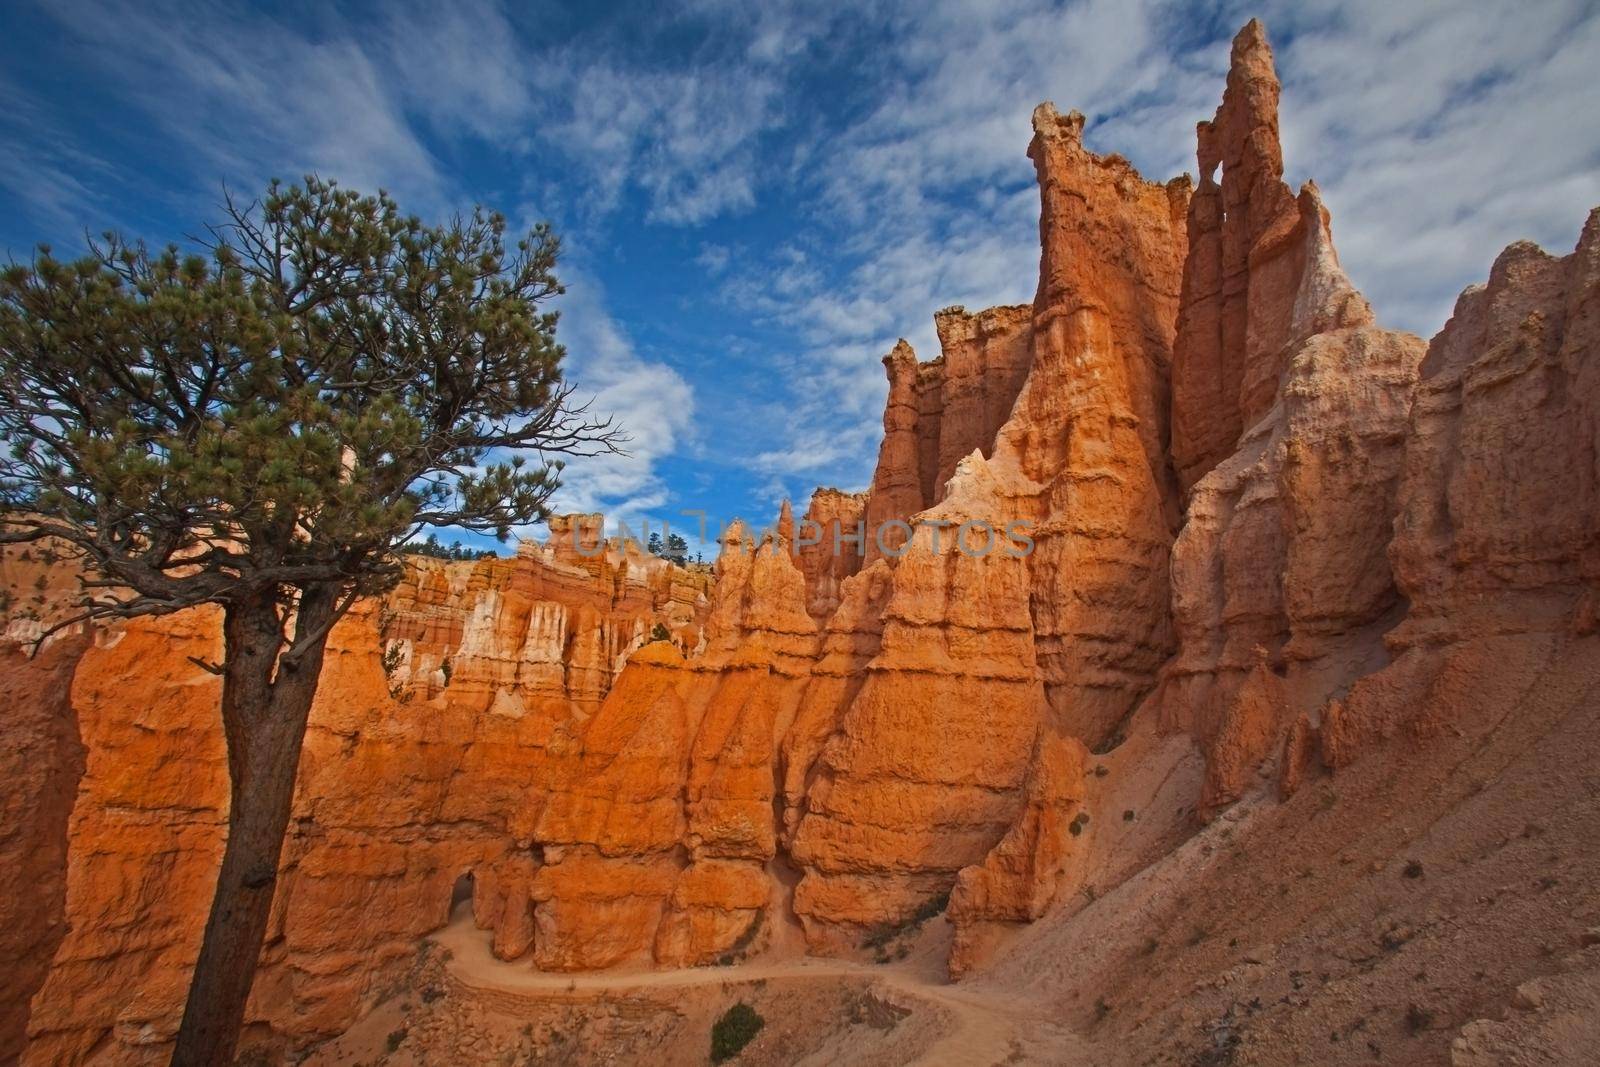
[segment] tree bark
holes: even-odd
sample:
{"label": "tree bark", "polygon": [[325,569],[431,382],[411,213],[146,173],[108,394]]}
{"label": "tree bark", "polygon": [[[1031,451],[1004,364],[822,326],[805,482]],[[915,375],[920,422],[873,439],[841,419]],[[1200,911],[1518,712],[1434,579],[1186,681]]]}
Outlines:
{"label": "tree bark", "polygon": [[231,790],[227,838],[212,904],[171,1062],[176,1067],[217,1067],[232,1061],[270,916],[308,714],[317,686],[337,595],[336,586],[319,584],[301,592],[292,644],[287,641],[279,614],[279,596],[274,590],[227,604],[224,619],[225,653],[221,710],[227,743]]}

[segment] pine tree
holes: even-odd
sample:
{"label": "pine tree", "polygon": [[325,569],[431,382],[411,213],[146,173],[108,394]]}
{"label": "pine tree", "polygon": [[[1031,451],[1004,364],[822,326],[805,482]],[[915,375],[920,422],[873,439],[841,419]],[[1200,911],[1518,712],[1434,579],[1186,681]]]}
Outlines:
{"label": "pine tree", "polygon": [[272,184],[262,199],[243,205],[228,197],[222,221],[192,248],[154,251],[109,234],[77,262],[58,261],[47,248],[0,273],[0,429],[11,449],[0,461],[0,545],[47,539],[76,560],[83,570],[82,610],[71,622],[163,615],[206,603],[221,606],[224,646],[221,701],[231,783],[227,843],[172,1062],[190,1066],[230,1062],[267,925],[304,732],[330,630],[358,597],[384,593],[401,575],[400,547],[422,530],[442,526],[506,536],[512,527],[544,517],[565,456],[617,450],[620,437],[607,420],[590,418],[562,376],[555,314],[557,239],[542,225],[508,249],[503,217],[480,209],[439,226],[403,214],[388,195],[362,196],[311,176],[303,186]]}

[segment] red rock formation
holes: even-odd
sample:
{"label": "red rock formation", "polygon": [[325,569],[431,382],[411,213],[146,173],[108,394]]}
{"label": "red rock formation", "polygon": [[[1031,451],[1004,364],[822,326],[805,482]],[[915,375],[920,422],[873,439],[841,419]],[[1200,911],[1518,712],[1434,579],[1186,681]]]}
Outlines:
{"label": "red rock formation", "polygon": [[[1215,118],[1198,126],[1200,182],[1189,205],[1189,250],[1184,269],[1183,304],[1173,362],[1172,459],[1186,488],[1230,454],[1241,436],[1271,407],[1285,363],[1283,353],[1305,262],[1295,235],[1302,215],[1282,178],[1283,164],[1278,132],[1279,84],[1262,23],[1254,19],[1235,37],[1226,90]],[[1214,176],[1219,165],[1224,169],[1220,187]]]}
{"label": "red rock formation", "polygon": [[924,384],[935,379],[942,368],[930,363],[924,371],[910,345],[902,339],[883,360],[890,384],[884,414],[884,436],[864,512],[867,536],[862,555],[867,564],[902,546],[909,535],[903,526],[894,526],[925,507],[924,484],[921,467],[927,441],[932,440],[931,426],[923,412],[921,396],[928,391]]}
{"label": "red rock formation", "polygon": [[[382,604],[364,605],[336,629],[309,730],[272,928],[249,1012],[261,1041],[300,1043],[338,1031],[368,1006],[412,958],[417,937],[443,922],[458,877],[475,875],[476,907],[503,955],[521,954],[531,941],[537,861],[534,832],[573,748],[623,660],[657,622],[677,622],[697,636],[707,581],[658,560],[598,556],[592,572],[552,559],[553,552],[529,546],[514,559],[453,563],[414,557],[404,583]],[[71,756],[37,763],[40,786],[8,796],[38,813],[20,824],[43,836],[16,868],[34,887],[12,899],[39,912],[14,980],[39,988],[28,1018],[27,1063],[71,1063],[106,1054],[117,1063],[161,1061],[178,1020],[225,826],[226,769],[216,717],[217,681],[187,658],[217,658],[215,617],[199,610],[105,632],[77,659],[61,644],[45,650],[63,683],[53,691],[71,707],[43,700],[27,706],[63,727],[75,712],[88,758],[65,835],[49,835],[71,803],[48,804],[49,775],[73,777]],[[47,952],[62,930],[50,922],[53,891],[49,850],[64,845],[67,931],[51,965]]]}
{"label": "red rock formation", "polygon": [[1600,210],[1590,214],[1574,252],[1558,259],[1526,241],[1509,246],[1496,261],[1485,286],[1465,290],[1445,327],[1427,349],[1412,415],[1391,556],[1410,609],[1394,640],[1402,647],[1486,634],[1544,629],[1593,630],[1596,614],[1595,582],[1600,573],[1600,472],[1594,462],[1600,437],[1600,243]]}
{"label": "red rock formation", "polygon": [[65,911],[67,826],[85,759],[68,695],[74,670],[86,643],[76,638],[56,643],[31,660],[15,649],[0,648],[0,701],[6,709],[6,744],[0,750],[0,780],[4,780],[0,828],[0,977],[0,1062],[15,1063],[26,1045],[31,999],[44,981],[57,948],[66,931]]}
{"label": "red rock formation", "polygon": [[568,539],[567,522],[599,516],[571,516],[552,519],[553,537],[548,546],[523,541],[515,559],[488,560],[469,570],[418,556],[378,619],[393,686],[428,698],[450,687],[452,701],[515,715],[539,700],[572,700],[588,712],[598,706],[631,651],[643,644],[656,622],[666,625],[680,646],[692,650],[699,642],[710,576],[678,568],[635,548],[598,540],[599,522],[589,525],[576,543]]}
{"label": "red rock formation", "polygon": [[[688,661],[666,645],[650,645],[637,654],[582,735],[534,831],[546,861],[533,885],[537,925],[534,960],[541,967],[559,969],[601,967],[641,957],[672,964],[704,963],[749,943],[767,916],[772,888],[764,867],[777,854],[774,818],[775,741],[793,714],[816,638],[816,625],[805,612],[802,578],[780,540],[752,545],[737,523],[725,533],[708,627],[711,638],[705,656]],[[719,886],[732,894],[718,903]]]}
{"label": "red rock formation", "polygon": [[807,612],[816,620],[825,620],[839,608],[842,582],[861,568],[867,493],[847,493],[831,488],[817,488],[792,542],[795,561],[805,580]]}
{"label": "red rock formation", "polygon": [[880,560],[846,585],[887,581],[887,599],[881,610],[881,638],[862,682],[847,703],[834,704],[832,686],[811,696],[837,708],[837,719],[811,771],[789,851],[804,875],[794,892],[794,908],[813,947],[838,947],[858,942],[875,928],[906,918],[925,900],[947,891],[961,867],[981,861],[1017,816],[1030,745],[1044,715],[1043,693],[1034,669],[1025,562],[1015,557],[979,558],[932,545],[935,529],[923,526],[894,568]]}
{"label": "red rock formation", "polygon": [[1520,662],[1551,664],[1542,684],[1558,685],[1555,667],[1575,638],[1600,632],[1600,442],[1600,213],[1599,208],[1590,215],[1574,253],[1559,259],[1526,242],[1509,246],[1496,261],[1485,286],[1469,288],[1460,296],[1451,319],[1427,349],[1411,417],[1390,556],[1408,610],[1386,640],[1395,662],[1352,686],[1348,697],[1329,703],[1321,729],[1322,757],[1332,767],[1346,766],[1382,741],[1403,733],[1416,740],[1450,729],[1472,698],[1460,681],[1509,656]]}
{"label": "red rock formation", "polygon": [[[862,595],[863,605],[881,599],[881,633],[866,630],[842,608],[829,628],[841,668],[878,642],[858,691],[843,704],[836,681],[819,684],[818,703],[837,717],[804,800],[791,808],[794,859],[804,872],[794,904],[813,946],[835,945],[911,915],[924,900],[950,889],[960,868],[981,865],[1029,811],[1027,768],[1036,744],[1053,753],[1065,741],[1051,732],[1063,729],[1102,737],[1132,706],[1164,656],[1165,558],[1170,540],[1162,454],[1166,364],[1176,308],[1183,188],[1145,184],[1122,160],[1097,158],[1081,148],[1081,117],[1060,118],[1048,107],[1036,114],[1035,159],[1044,200],[1042,280],[1028,330],[1030,374],[994,444],[963,455],[938,506],[918,512],[908,491],[913,370],[908,349],[890,356],[891,392],[885,442],[867,518],[919,516],[923,520],[904,557],[869,565],[853,582],[875,581],[884,593]],[[1013,519],[1036,523],[1034,553],[972,555],[953,550],[955,528],[971,520],[1001,529]],[[954,913],[978,918],[1033,890],[984,891],[980,901],[958,886]],[[918,375],[948,375],[967,323],[946,319],[946,359]],[[1040,896],[1053,890],[1054,863],[1040,863]],[[1057,587],[1071,572],[1075,595],[1061,599]],[[940,407],[945,423],[968,402]],[[1093,202],[1093,213],[1068,208]]]}
{"label": "red rock formation", "polygon": [[941,383],[941,414],[937,427],[937,465],[932,471],[923,506],[939,503],[958,463],[975,450],[989,458],[999,431],[1009,417],[1032,364],[1032,306],[1018,305],[991,308],[973,315],[957,305],[936,313],[935,324],[940,341],[943,372]]}
{"label": "red rock formation", "polygon": [[986,856],[981,864],[963,868],[952,893],[948,915],[957,932],[949,961],[950,974],[959,978],[979,961],[979,949],[972,941],[986,925],[998,922],[1028,922],[1038,919],[1054,901],[1060,875],[1068,860],[1075,819],[1083,799],[1087,752],[1079,741],[1042,730],[1029,763],[1023,808],[1004,837]]}
{"label": "red rock formation", "polygon": [[1104,744],[1149,687],[1172,646],[1167,611],[1167,559],[1176,525],[1176,502],[1165,459],[1167,379],[1184,248],[1183,221],[1189,184],[1182,178],[1164,186],[1143,181],[1121,157],[1097,157],[1082,148],[1082,115],[1060,116],[1047,104],[1035,112],[1031,154],[1039,174],[1043,201],[1041,276],[1035,304],[1033,371],[997,446],[996,467],[1016,470],[1033,501],[1032,603],[1041,670],[1057,725],[1094,747]]}
{"label": "red rock formation", "polygon": [[[556,969],[705,962],[761,946],[792,907],[812,947],[841,950],[949,891],[961,870],[1022,849],[1036,855],[1029,887],[993,885],[983,900],[1047,899],[1056,846],[1033,827],[1071,784],[1035,756],[1060,751],[1080,706],[1116,721],[1127,695],[1050,708],[1055,698],[1143,685],[1119,656],[1162,640],[1164,606],[1143,599],[1170,537],[1157,449],[1181,239],[1182,189],[1145,184],[1122,162],[1085,153],[1075,124],[1042,111],[1035,150],[1046,202],[1046,282],[1033,309],[940,316],[948,358],[923,370],[901,351],[878,484],[862,511],[910,518],[946,489],[903,559],[837,562],[776,537],[754,545],[738,527],[728,533],[700,634],[692,578],[602,538],[593,516],[555,523],[553,546],[469,566],[421,562],[387,604],[344,625],[313,721],[274,937],[252,1014],[292,1043],[328,1032],[371,1001],[389,960],[440,919],[460,875],[474,875],[474,915],[492,930],[496,953]],[[109,1032],[120,1048],[159,1050],[173,1027],[225,803],[212,683],[180,664],[215,651],[208,618],[129,626],[83,663],[73,690],[94,751],[71,829],[80,847],[69,875],[69,912],[108,914],[107,923],[81,923],[59,954],[33,1021],[32,1056],[76,1060]],[[1047,565],[1011,551],[954,552],[950,526],[1024,519],[1046,523]],[[132,752],[119,739],[134,727],[107,687],[161,645],[181,656],[135,702],[153,727]],[[161,875],[130,875],[158,892],[109,904],[108,893],[152,854],[175,857]],[[820,494],[811,511],[818,525],[851,525],[857,498]],[[1070,611],[1041,602],[1075,567],[1082,600]],[[619,667],[663,614],[677,626],[677,646],[647,645]],[[130,955],[107,933],[126,927],[146,931],[147,949]],[[1066,211],[1075,197],[1094,200],[1100,215],[1087,223]],[[1062,676],[1089,660],[1117,675]],[[1039,664],[1039,629],[1049,634],[1054,666]],[[164,976],[130,1001],[140,973]],[[825,630],[814,620],[839,600]]]}
{"label": "red rock formation", "polygon": [[1202,806],[1208,811],[1239,798],[1269,748],[1275,753],[1294,716],[1317,708],[1333,690],[1385,661],[1382,636],[1401,604],[1385,554],[1395,509],[1412,388],[1423,345],[1419,338],[1372,326],[1370,312],[1338,267],[1316,190],[1310,185],[1301,193],[1299,222],[1283,241],[1297,252],[1300,289],[1281,296],[1292,312],[1284,348],[1272,355],[1285,365],[1280,386],[1267,412],[1250,427],[1235,451],[1192,486],[1185,525],[1173,551],[1173,605],[1180,641],[1179,655],[1165,672],[1163,702],[1170,723],[1192,730],[1210,750],[1211,772]]}
{"label": "red rock formation", "polygon": [[991,308],[974,315],[956,305],[934,315],[942,353],[931,362],[921,363],[904,339],[883,360],[890,382],[884,418],[885,433],[863,515],[868,533],[862,556],[866,563],[892,553],[907,541],[907,531],[898,524],[945,498],[945,487],[960,460],[975,451],[988,457],[1026,379],[1032,360],[1031,334],[1033,309],[1023,305]]}
{"label": "red rock formation", "polygon": [[[1418,745],[1469,723],[1484,685],[1508,708],[1519,686],[1560,685],[1576,705],[1600,619],[1600,297],[1600,212],[1566,259],[1513,245],[1432,344],[1381,328],[1340,269],[1317,187],[1288,192],[1277,137],[1278,83],[1259,23],[1239,34],[1221,109],[1199,129],[1200,184],[1145,182],[1126,161],[1084,148],[1082,115],[1038,108],[1030,148],[1041,190],[1041,274],[1032,306],[938,313],[941,357],[923,365],[903,342],[890,355],[884,442],[868,493],[819,490],[798,525],[787,502],[772,535],[726,531],[714,581],[604,538],[599,516],[567,517],[515,560],[416,564],[396,593],[340,625],[312,721],[271,935],[251,1008],[251,1042],[276,1052],[337,1031],[372,1003],[471,874],[473,914],[500,957],[551,970],[708,964],[790,944],[845,954],[949,901],[952,972],[977,969],[1016,926],[1118,885],[1227,805],[1278,786],[1285,794],[1394,740]],[[117,628],[57,665],[56,702],[33,674],[5,680],[40,725],[70,706],[88,753],[66,837],[65,936],[53,956],[50,894],[12,923],[19,967],[0,1040],[27,1026],[26,1062],[158,1062],[176,1022],[217,855],[226,795],[214,680],[187,660],[216,656],[214,619],[197,613]],[[18,774],[21,810],[40,812],[40,861],[20,876],[60,885],[57,790],[75,777],[70,737],[57,728],[44,774]],[[14,635],[37,633],[38,620],[12,616]],[[7,857],[37,847],[6,838]],[[877,544],[876,525],[906,522]]]}
{"label": "red rock formation", "polygon": [[[1190,730],[1206,751],[1209,771],[1200,807],[1206,815],[1242,796],[1299,715],[1314,712],[1334,690],[1385,660],[1382,636],[1401,604],[1386,557],[1404,451],[1404,435],[1422,342],[1411,335],[1381,329],[1339,265],[1318,191],[1310,182],[1295,199],[1283,183],[1277,124],[1278,83],[1262,27],[1253,21],[1236,36],[1227,88],[1216,118],[1198,129],[1201,184],[1190,204],[1190,234],[1173,374],[1173,460],[1189,489],[1184,524],[1172,552],[1172,602],[1179,654],[1164,670],[1156,708],[1166,727]],[[1220,189],[1212,178],[1219,161],[1225,169]]]}

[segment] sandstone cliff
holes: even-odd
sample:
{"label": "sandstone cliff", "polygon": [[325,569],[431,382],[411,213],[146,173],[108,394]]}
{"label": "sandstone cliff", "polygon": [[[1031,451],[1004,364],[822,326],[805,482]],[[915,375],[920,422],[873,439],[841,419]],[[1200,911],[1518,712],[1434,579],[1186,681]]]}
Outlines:
{"label": "sandstone cliff", "polygon": [[[498,957],[550,971],[705,965],[807,952],[887,958],[944,908],[951,973],[985,970],[1029,996],[1041,981],[1112,976],[1148,1007],[1113,1019],[1112,1062],[1136,1061],[1165,1005],[1201,991],[1162,988],[1144,963],[1193,912],[1217,927],[1307,938],[1314,900],[1286,883],[1270,897],[1241,887],[1278,876],[1277,851],[1347,888],[1365,822],[1398,839],[1407,766],[1448,787],[1427,802],[1441,819],[1485,770],[1519,758],[1511,734],[1576,721],[1600,659],[1600,211],[1569,257],[1512,245],[1432,343],[1382,328],[1340,267],[1318,188],[1284,185],[1273,56],[1259,22],[1238,34],[1220,109],[1197,129],[1198,181],[1146,182],[1125,160],[1086,149],[1083,116],[1040,105],[1029,150],[1041,194],[1040,271],[1033,304],[935,316],[942,354],[923,364],[903,341],[884,359],[890,385],[877,468],[865,493],[818,490],[798,523],[787,503],[773,533],[726,530],[713,580],[603,541],[597,516],[570,517],[513,561],[415,564],[398,590],[340,626],[313,716],[272,931],[250,1011],[257,1045],[300,1048],[341,1029],[372,1004],[461,896]],[[47,759],[11,787],[33,837],[0,842],[44,890],[13,939],[18,959],[0,1042],[30,1036],[25,1062],[158,1062],[175,1023],[220,844],[225,787],[214,681],[186,658],[216,656],[215,620],[196,614],[121,627],[62,647],[9,682]],[[1183,966],[1206,967],[1266,982],[1187,929]],[[59,600],[55,572],[8,559],[12,586],[39,582],[35,617]],[[1236,814],[1260,850],[1219,867]],[[12,611],[8,633],[27,638],[39,621]],[[1328,854],[1288,848],[1303,833]],[[70,712],[84,747],[58,725]]]}
{"label": "sandstone cliff", "polygon": [[[1293,197],[1284,184],[1277,135],[1278,84],[1261,24],[1252,21],[1235,39],[1227,90],[1216,118],[1199,126],[1200,185],[1190,206],[1191,244],[1185,266],[1185,299],[1174,356],[1173,461],[1190,487],[1185,522],[1173,550],[1172,606],[1179,639],[1179,654],[1163,672],[1160,706],[1168,726],[1190,730],[1207,749],[1208,772],[1201,808],[1206,814],[1241,797],[1264,758],[1280,746],[1293,709],[1313,710],[1350,679],[1385,662],[1382,637],[1402,603],[1387,558],[1414,383],[1424,344],[1414,336],[1381,329],[1339,266],[1325,209],[1313,183]],[[1220,188],[1212,175],[1220,161],[1224,169]]]}
{"label": "sandstone cliff", "polygon": [[[525,545],[516,557],[459,564],[413,556],[403,584],[383,602],[361,606],[336,629],[311,721],[269,939],[248,1015],[260,1033],[302,1041],[336,1032],[372,1003],[414,954],[417,937],[442,923],[462,878],[505,946],[515,946],[521,917],[506,901],[515,885],[526,913],[532,827],[544,812],[551,783],[571,759],[571,738],[601,705],[624,661],[659,622],[694,648],[707,611],[708,578],[595,538],[580,556],[563,547],[560,527],[550,546]],[[28,881],[7,898],[36,915],[18,913],[6,1031],[27,1019],[26,1063],[161,1062],[179,1016],[221,846],[228,792],[217,706],[219,681],[188,659],[215,660],[220,641],[215,615],[199,610],[49,646],[39,661],[6,675],[17,701],[39,720],[6,794],[24,836],[6,841],[7,873]]]}

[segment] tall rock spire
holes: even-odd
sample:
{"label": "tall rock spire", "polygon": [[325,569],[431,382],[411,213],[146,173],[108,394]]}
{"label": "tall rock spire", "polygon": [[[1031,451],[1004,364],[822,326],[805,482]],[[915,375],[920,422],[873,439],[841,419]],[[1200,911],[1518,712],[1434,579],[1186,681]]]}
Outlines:
{"label": "tall rock spire", "polygon": [[776,529],[779,538],[792,559],[796,556],[795,539],[795,526],[791,502],[786,496],[782,501]]}
{"label": "tall rock spire", "polygon": [[916,355],[909,343],[902,338],[883,360],[889,384],[884,417],[884,434],[865,515],[869,535],[864,550],[867,563],[882,556],[882,549],[896,550],[905,540],[905,532],[898,529],[889,529],[881,546],[874,534],[888,522],[905,520],[925,507],[922,489],[918,383],[919,367]]}
{"label": "tall rock spire", "polygon": [[1253,19],[1234,38],[1224,98],[1213,119],[1197,126],[1198,186],[1189,204],[1189,242],[1173,363],[1172,452],[1179,475],[1186,489],[1232,450],[1242,432],[1269,407],[1276,390],[1287,315],[1298,283],[1295,255],[1276,268],[1265,260],[1289,249],[1281,239],[1299,218],[1295,198],[1285,183],[1278,122],[1280,86],[1262,22]]}

